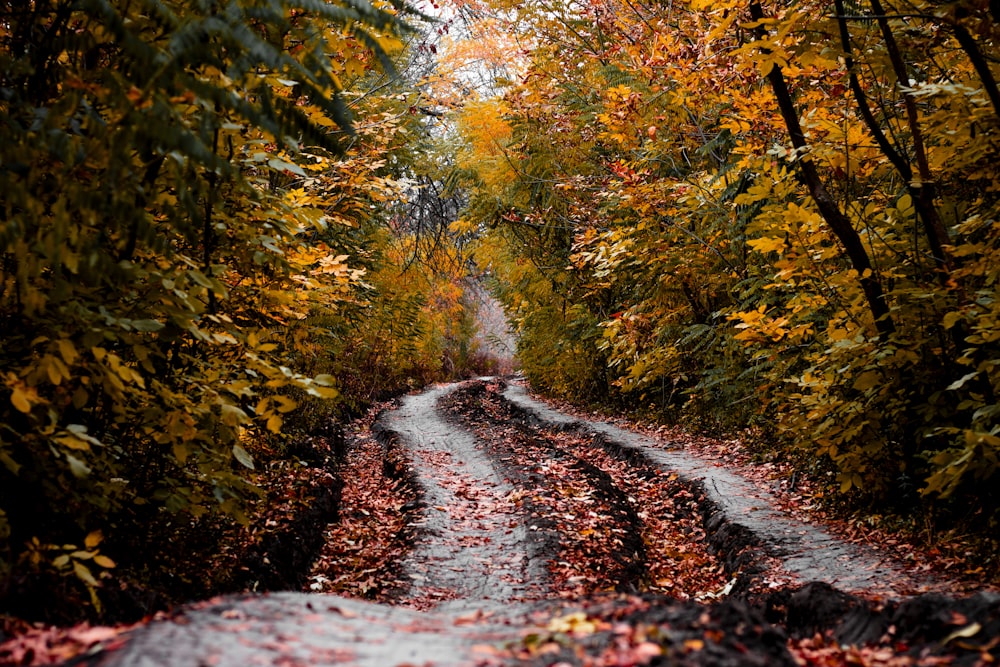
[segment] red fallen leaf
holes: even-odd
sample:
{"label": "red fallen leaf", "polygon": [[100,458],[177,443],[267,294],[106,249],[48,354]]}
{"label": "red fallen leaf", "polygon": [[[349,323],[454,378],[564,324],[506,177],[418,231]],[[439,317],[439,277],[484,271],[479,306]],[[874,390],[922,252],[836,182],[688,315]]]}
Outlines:
{"label": "red fallen leaf", "polygon": [[494,612],[487,612],[479,609],[474,612],[460,616],[454,620],[453,624],[457,626],[470,625],[486,619],[492,616]]}
{"label": "red fallen leaf", "polygon": [[111,627],[101,626],[96,627],[80,628],[71,629],[67,632],[67,636],[71,639],[85,646],[90,646],[117,637],[122,630]]}
{"label": "red fallen leaf", "polygon": [[637,665],[643,665],[647,664],[657,657],[661,656],[664,653],[662,647],[652,642],[646,641],[637,645],[633,650],[633,657]]}
{"label": "red fallen leaf", "polygon": [[358,614],[350,610],[340,607],[331,605],[327,607],[327,611],[338,614],[346,618],[350,619],[357,618]]}

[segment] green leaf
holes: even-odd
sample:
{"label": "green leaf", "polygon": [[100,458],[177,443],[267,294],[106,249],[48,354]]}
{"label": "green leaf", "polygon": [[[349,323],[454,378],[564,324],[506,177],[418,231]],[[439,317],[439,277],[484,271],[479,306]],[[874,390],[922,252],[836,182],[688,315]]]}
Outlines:
{"label": "green leaf", "polygon": [[164,324],[158,321],[149,319],[145,319],[141,320],[132,320],[132,327],[138,331],[149,332],[153,332],[158,331],[164,328]]}
{"label": "green leaf", "polygon": [[19,464],[5,452],[0,451],[0,461],[9,471],[15,475],[18,474],[22,466]]}

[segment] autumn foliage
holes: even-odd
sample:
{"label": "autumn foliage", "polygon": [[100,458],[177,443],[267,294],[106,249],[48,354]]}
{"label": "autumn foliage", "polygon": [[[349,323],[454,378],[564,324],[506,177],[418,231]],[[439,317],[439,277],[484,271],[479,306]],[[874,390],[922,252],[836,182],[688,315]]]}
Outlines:
{"label": "autumn foliage", "polygon": [[[265,525],[328,494],[330,470],[307,472],[308,465],[331,465],[333,451],[312,451],[312,442],[328,444],[332,419],[360,411],[377,396],[464,372],[461,354],[472,354],[474,302],[463,293],[462,273],[427,269],[433,258],[408,256],[421,231],[405,224],[421,166],[414,157],[425,132],[398,68],[415,14],[395,3],[34,0],[0,3],[0,428],[0,599],[28,601],[56,620],[102,614],[102,600],[118,591],[144,604],[170,586],[178,594],[211,594],[213,581],[239,579],[239,572],[198,572],[200,553],[216,554],[218,535],[244,529],[251,544]],[[32,592],[46,589],[49,602]]]}
{"label": "autumn foliage", "polygon": [[521,361],[533,384],[563,397],[641,407],[706,425],[756,428],[764,455],[792,457],[801,471],[818,475],[843,496],[908,512],[919,506],[992,525],[996,518],[999,463],[997,282],[1000,97],[995,79],[998,16],[985,3],[865,2],[690,2],[653,4],[599,0],[574,9],[539,3],[494,3],[495,12],[520,34],[522,75],[497,97],[466,105],[459,119],[463,142],[458,165],[472,202],[459,225],[483,231],[477,255],[495,274],[499,292],[519,331]]}
{"label": "autumn foliage", "polygon": [[784,457],[847,500],[996,527],[1000,470],[1000,299],[998,22],[995,3],[888,0],[776,3],[760,0],[453,2],[435,27],[417,34],[421,18],[396,1],[9,0],[0,6],[0,596],[30,593],[32,582],[53,581],[96,615],[104,592],[178,574],[148,553],[206,526],[250,524],[274,499],[275,479],[326,459],[308,444],[332,422],[394,391],[481,369],[468,274],[486,274],[518,331],[520,363],[534,385],[559,396],[643,409],[713,428],[750,428],[764,457]]}

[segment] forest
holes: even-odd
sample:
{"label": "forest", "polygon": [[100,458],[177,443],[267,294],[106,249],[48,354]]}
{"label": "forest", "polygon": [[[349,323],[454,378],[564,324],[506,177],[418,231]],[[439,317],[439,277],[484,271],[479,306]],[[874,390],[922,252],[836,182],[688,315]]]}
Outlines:
{"label": "forest", "polygon": [[500,302],[517,340],[517,364],[534,388],[552,397],[712,433],[741,433],[759,461],[789,461],[796,477],[817,483],[816,502],[921,535],[973,535],[979,567],[999,571],[1000,464],[1000,4],[983,0],[565,0],[448,0],[411,6],[398,0],[4,0],[0,10],[0,609],[50,621],[123,620],[164,604],[244,588],[242,550],[267,541],[272,529],[338,491],[339,425],[364,414],[374,402],[438,381],[509,371],[476,324],[486,290]]}

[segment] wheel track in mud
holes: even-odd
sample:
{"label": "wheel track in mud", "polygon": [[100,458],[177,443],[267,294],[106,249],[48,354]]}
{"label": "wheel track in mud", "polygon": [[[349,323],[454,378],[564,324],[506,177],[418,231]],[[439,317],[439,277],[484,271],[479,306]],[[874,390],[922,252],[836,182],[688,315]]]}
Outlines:
{"label": "wheel track in mud", "polygon": [[495,613],[511,605],[544,597],[546,591],[538,590],[545,571],[528,554],[529,535],[510,498],[516,489],[498,471],[497,467],[472,434],[455,428],[439,415],[436,405],[453,387],[440,387],[418,395],[406,397],[399,409],[385,415],[380,422],[383,436],[393,437],[406,449],[420,490],[424,514],[417,541],[412,552],[404,561],[403,571],[413,582],[410,593],[399,597],[403,604],[417,608],[461,613],[483,610]]}
{"label": "wheel track in mud", "polygon": [[[340,664],[375,666],[430,664],[445,667],[517,664],[518,651],[504,653],[495,647],[520,640],[528,631],[545,637],[547,619],[568,602],[539,613],[552,590],[545,563],[546,547],[533,546],[529,528],[530,512],[516,506],[517,482],[500,449],[493,452],[444,419],[436,403],[455,388],[451,385],[406,398],[380,421],[382,432],[407,450],[413,476],[421,490],[423,519],[413,550],[400,566],[412,583],[399,601],[416,609],[378,605],[333,596],[292,593],[234,596],[189,605],[170,617],[137,630],[123,649],[88,658],[88,664],[105,666],[202,665],[222,666]],[[802,524],[767,506],[768,498],[724,471],[713,471],[644,437],[596,422],[582,422],[553,411],[512,385],[505,391],[520,432],[526,436],[554,427],[578,431],[621,459],[643,465],[669,466],[704,494],[704,525],[719,548],[738,547],[736,556],[721,554],[733,574],[743,571],[746,591],[776,556],[792,574],[833,582],[855,591],[878,589],[878,577],[865,568],[885,566],[810,525]],[[761,615],[738,602],[707,606],[658,598],[650,602],[628,602],[628,612],[584,600],[576,602],[613,618],[635,619],[642,625],[668,618],[672,630],[658,640],[678,664],[794,664],[782,643],[784,634],[767,625]],[[877,613],[856,598],[808,587],[773,600],[788,620],[797,603],[805,615],[798,628],[805,633],[851,622],[868,624],[854,633],[858,638],[899,626],[923,604],[922,599]],[[1000,599],[986,597],[961,606],[981,615],[983,628],[1000,627]],[[597,468],[578,460],[575,470],[605,490],[609,503],[620,503],[623,493]],[[622,636],[600,630],[580,641],[580,650],[596,654],[622,642]],[[579,665],[583,654],[560,643],[560,659]],[[521,656],[530,664],[550,664],[530,652]],[[621,515],[633,527],[638,519],[634,509]],[[943,628],[938,642],[949,632],[948,618],[934,626]],[[845,566],[844,555],[857,560]],[[488,419],[478,428],[490,430]]]}
{"label": "wheel track in mud", "polygon": [[[557,505],[562,504],[568,510],[599,512],[606,534],[604,544],[594,545],[605,551],[603,560],[596,558],[597,553],[576,553],[577,559],[583,559],[591,576],[590,587],[597,590],[604,588],[622,592],[637,592],[646,569],[646,551],[641,535],[642,522],[627,494],[606,471],[564,449],[547,433],[505,411],[506,405],[497,405],[489,401],[492,395],[480,386],[460,387],[443,399],[438,405],[450,423],[475,433],[484,450],[523,496],[520,502],[522,519],[540,540],[535,557],[548,562],[550,578],[553,563],[567,549],[567,527],[552,518],[560,512]],[[570,597],[574,595],[572,588],[551,582],[550,597]],[[577,495],[565,488],[571,485]],[[581,496],[584,502],[573,505]]]}
{"label": "wheel track in mud", "polygon": [[718,551],[723,552],[730,570],[741,577],[737,589],[746,593],[759,587],[759,575],[778,564],[783,573],[769,572],[770,578],[786,587],[813,581],[828,584],[850,594],[873,595],[885,598],[914,595],[941,586],[931,577],[916,579],[895,563],[869,549],[843,541],[822,528],[793,517],[778,509],[774,497],[735,473],[645,436],[605,423],[567,416],[530,397],[521,385],[509,384],[503,396],[527,414],[547,425],[602,435],[606,446],[675,472],[707,498],[702,508],[706,530],[712,535]]}

